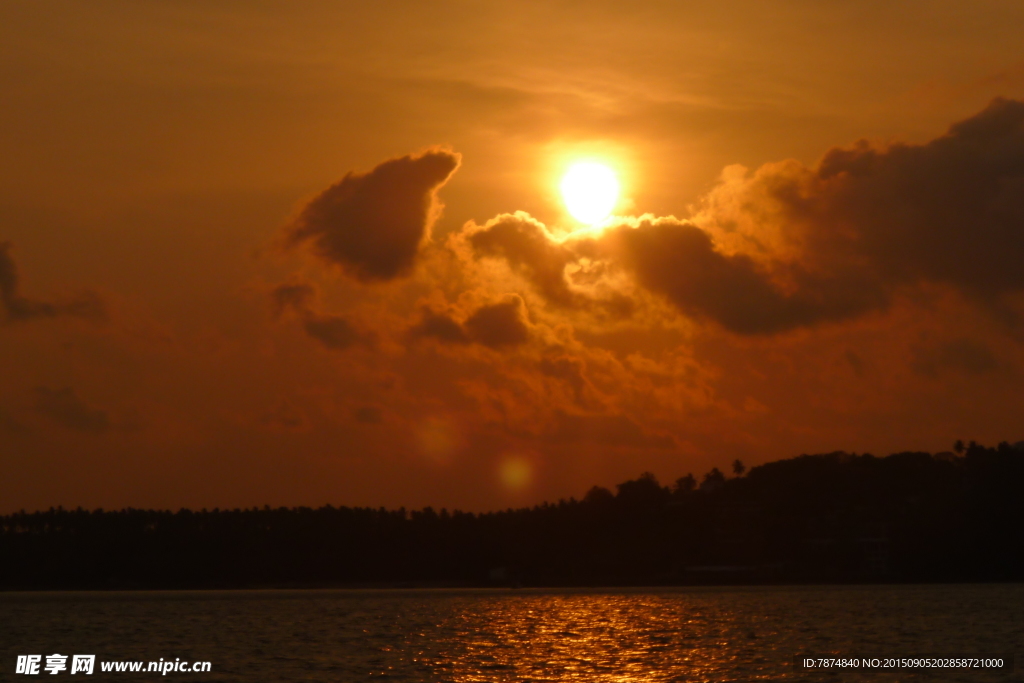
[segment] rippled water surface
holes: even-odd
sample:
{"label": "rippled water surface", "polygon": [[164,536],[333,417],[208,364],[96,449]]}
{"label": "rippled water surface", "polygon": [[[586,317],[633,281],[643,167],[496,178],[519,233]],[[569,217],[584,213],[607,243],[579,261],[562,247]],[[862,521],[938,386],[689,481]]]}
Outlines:
{"label": "rippled water surface", "polygon": [[[271,591],[0,594],[0,680],[34,679],[13,675],[18,654],[97,654],[97,661],[180,659],[212,661],[212,673],[169,673],[166,679],[206,681],[352,681],[381,678],[394,681],[657,681],[858,680],[1024,681],[1020,672],[1024,638],[1024,585],[946,586],[771,587],[561,591],[539,590]],[[1018,663],[1015,672],[873,673],[809,674],[794,670],[793,655],[810,652],[846,655],[1016,652]],[[160,674],[103,674],[98,671],[86,680],[155,680]]]}

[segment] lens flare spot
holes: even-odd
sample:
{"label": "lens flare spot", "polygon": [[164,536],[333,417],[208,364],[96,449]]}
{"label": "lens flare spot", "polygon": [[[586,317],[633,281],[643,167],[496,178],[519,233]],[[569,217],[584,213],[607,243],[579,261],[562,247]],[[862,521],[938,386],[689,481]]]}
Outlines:
{"label": "lens flare spot", "polygon": [[580,162],[571,166],[563,177],[560,186],[561,191],[567,210],[576,220],[589,225],[595,225],[603,221],[610,215],[618,200],[620,189],[619,182],[615,174],[608,166],[593,162]]}
{"label": "lens flare spot", "polygon": [[520,490],[529,485],[532,479],[533,469],[529,460],[521,456],[507,456],[501,462],[499,468],[499,475],[502,482],[508,489],[515,491]]}

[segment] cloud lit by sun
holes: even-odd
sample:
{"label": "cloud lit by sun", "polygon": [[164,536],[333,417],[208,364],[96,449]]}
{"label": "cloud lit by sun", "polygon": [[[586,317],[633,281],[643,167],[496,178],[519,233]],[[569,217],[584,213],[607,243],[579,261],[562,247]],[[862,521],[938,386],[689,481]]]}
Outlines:
{"label": "cloud lit by sun", "polygon": [[592,226],[602,222],[610,215],[618,200],[620,191],[620,185],[615,173],[606,165],[594,162],[578,162],[570,167],[561,180],[560,190],[568,212],[579,222]]}

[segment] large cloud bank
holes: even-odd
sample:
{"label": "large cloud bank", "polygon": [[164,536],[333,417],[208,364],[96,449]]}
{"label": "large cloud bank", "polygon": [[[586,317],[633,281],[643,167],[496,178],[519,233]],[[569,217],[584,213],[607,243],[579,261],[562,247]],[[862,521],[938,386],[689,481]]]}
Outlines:
{"label": "large cloud bank", "polygon": [[502,257],[553,305],[578,306],[587,297],[566,278],[567,265],[596,261],[608,269],[626,269],[639,285],[666,298],[686,316],[711,321],[740,335],[764,335],[846,319],[887,307],[895,290],[925,282],[943,283],[992,304],[1024,287],[1024,167],[1024,103],[999,99],[977,115],[951,127],[948,133],[924,145],[898,144],[878,148],[866,142],[830,150],[814,169],[793,161],[765,165],[752,174],[738,168],[727,169],[721,184],[707,197],[701,211],[689,219],[643,217],[623,220],[596,236],[556,242],[544,226],[524,215],[500,217],[481,228],[472,225],[468,240],[478,255]]}
{"label": "large cloud bank", "polygon": [[[865,142],[829,150],[813,168],[793,160],[767,164],[754,171],[732,166],[689,218],[642,216],[616,218],[599,230],[574,232],[546,224],[523,212],[502,214],[480,224],[471,221],[442,240],[430,240],[430,226],[438,207],[436,192],[458,168],[459,155],[438,149],[385,162],[365,175],[348,175],[309,203],[285,232],[291,243],[309,242],[319,256],[349,273],[347,300],[363,302],[336,313],[318,312],[309,285],[283,285],[274,292],[275,309],[296,311],[307,334],[331,350],[346,352],[368,338],[378,339],[410,369],[421,363],[448,368],[435,386],[448,386],[452,402],[514,435],[545,439],[552,444],[596,439],[612,447],[674,448],[673,422],[682,413],[711,410],[718,369],[703,363],[684,345],[645,356],[645,336],[672,326],[728,339],[769,341],[793,332],[854,324],[866,315],[888,311],[901,296],[923,288],[944,288],[984,311],[1014,311],[1024,287],[1024,103],[1000,99],[929,143],[876,145]],[[913,358],[906,364],[920,377],[937,377],[948,368],[992,370],[999,363],[985,342],[962,337],[906,342]],[[859,354],[846,347],[835,352],[862,378],[869,367]],[[391,280],[393,294],[359,298],[360,287]],[[753,398],[736,407],[718,405],[721,414],[768,410]],[[373,331],[352,325],[352,313]]]}

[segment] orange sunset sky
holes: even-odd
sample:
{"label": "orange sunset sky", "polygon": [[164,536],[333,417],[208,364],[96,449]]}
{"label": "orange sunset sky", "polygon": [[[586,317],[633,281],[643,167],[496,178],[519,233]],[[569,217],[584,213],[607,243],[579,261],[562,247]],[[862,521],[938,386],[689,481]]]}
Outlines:
{"label": "orange sunset sky", "polygon": [[[492,509],[558,499],[653,472],[664,482],[742,459],[748,466],[804,452],[947,450],[958,437],[989,443],[1024,440],[1024,4],[1016,0],[705,2],[242,2],[211,0],[164,3],[7,0],[0,13],[0,512],[55,506],[197,508],[325,504]],[[583,160],[611,168],[621,187],[611,218],[590,226],[569,215],[558,186],[567,169]]]}

